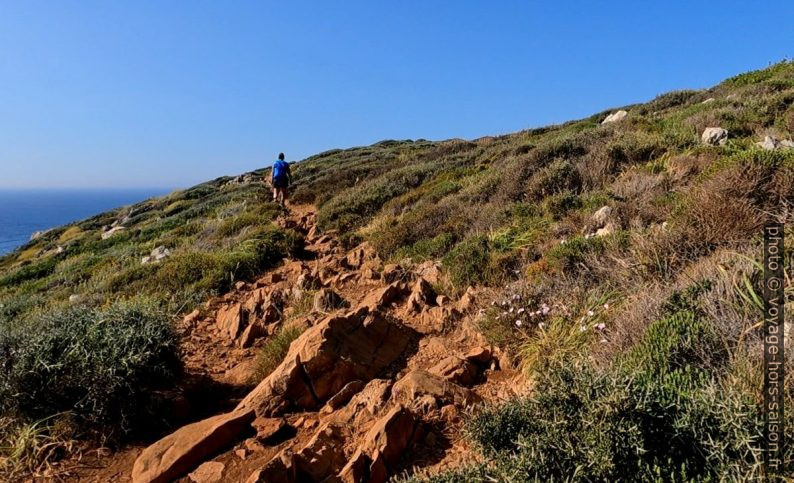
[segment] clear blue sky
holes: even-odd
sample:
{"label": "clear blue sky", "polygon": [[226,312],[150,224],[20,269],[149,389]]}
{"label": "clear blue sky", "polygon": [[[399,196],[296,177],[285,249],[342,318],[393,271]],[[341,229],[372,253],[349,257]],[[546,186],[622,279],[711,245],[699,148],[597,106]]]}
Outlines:
{"label": "clear blue sky", "polygon": [[636,2],[632,1],[531,2],[527,1],[217,1],[0,1],[0,187],[184,187],[225,174],[236,174],[270,164],[280,150],[294,161],[323,150],[369,144],[383,139],[475,137],[508,132],[582,117],[607,108],[646,100],[671,89],[708,87],[729,76],[794,55],[794,30],[788,24],[791,2],[695,1]]}

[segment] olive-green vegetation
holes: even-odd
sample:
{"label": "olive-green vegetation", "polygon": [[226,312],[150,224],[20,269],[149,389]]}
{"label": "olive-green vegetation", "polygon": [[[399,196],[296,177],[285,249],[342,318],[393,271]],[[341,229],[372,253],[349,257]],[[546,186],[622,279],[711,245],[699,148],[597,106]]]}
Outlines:
{"label": "olive-green vegetation", "polygon": [[[0,259],[0,429],[0,465],[10,472],[30,468],[34,459],[46,460],[34,441],[52,442],[51,430],[66,417],[76,434],[120,441],[152,428],[164,406],[158,395],[172,387],[181,370],[178,339],[172,327],[173,318],[190,310],[211,295],[227,292],[238,280],[250,280],[299,250],[301,234],[278,227],[274,222],[283,209],[269,201],[269,190],[261,183],[237,183],[231,178],[221,178],[171,195],[120,208],[68,226],[57,228]],[[171,255],[158,262],[141,263],[157,246],[167,248]],[[104,240],[101,235],[115,224],[125,228]]]}
{"label": "olive-green vegetation", "polygon": [[[467,433],[483,455],[483,463],[433,477],[435,481],[658,480],[743,480],[759,476],[760,359],[761,227],[772,220],[787,222],[786,305],[791,313],[791,249],[794,238],[794,149],[763,150],[755,145],[767,134],[783,140],[794,137],[794,63],[783,62],[763,70],[739,75],[709,89],[671,92],[643,104],[625,106],[626,119],[602,125],[611,110],[569,123],[473,140],[389,140],[369,146],[321,153],[293,165],[295,202],[317,205],[320,229],[334,230],[347,246],[369,240],[387,261],[440,259],[450,282],[449,293],[481,284],[509,294],[519,291],[527,313],[545,307],[544,312],[518,324],[494,306],[477,322],[488,338],[511,349],[535,384],[533,395],[474,413]],[[149,304],[172,315],[184,312],[208,295],[228,290],[234,281],[252,277],[298,247],[298,235],[270,223],[279,211],[260,184],[229,184],[221,179],[54,230],[0,260],[0,327],[45,327],[53,317],[89,321],[65,326],[81,327],[135,295],[146,296]],[[46,408],[22,404],[10,409],[19,421],[31,423],[51,411],[72,411],[92,425],[117,420],[114,404],[94,421],[67,397],[62,404]],[[16,360],[13,336],[0,340],[0,370],[13,375],[39,359]],[[272,341],[260,370],[270,371],[296,334],[285,331]],[[705,146],[699,137],[706,127],[723,127],[730,132],[726,144]],[[604,205],[612,209],[606,236],[593,236],[602,225],[591,216]],[[160,263],[142,265],[140,259],[159,245],[173,253]],[[126,229],[103,241],[102,229],[121,220]],[[163,330],[155,347],[171,347],[173,334]],[[99,378],[102,383],[124,395],[124,384]],[[134,346],[129,354],[158,352],[150,346]],[[167,379],[171,366],[157,361],[152,363]],[[131,325],[133,318],[117,317],[119,323]],[[141,369],[126,372],[133,381]],[[52,344],[43,336],[35,344]],[[794,402],[789,384],[785,396]]]}

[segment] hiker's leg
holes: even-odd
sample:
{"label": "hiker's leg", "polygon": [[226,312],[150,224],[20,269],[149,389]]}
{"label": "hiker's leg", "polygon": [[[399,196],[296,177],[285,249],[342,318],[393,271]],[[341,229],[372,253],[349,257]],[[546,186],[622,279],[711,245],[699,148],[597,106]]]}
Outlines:
{"label": "hiker's leg", "polygon": [[274,187],[273,190],[273,202],[277,202],[278,200],[278,195],[279,189],[276,187]]}
{"label": "hiker's leg", "polygon": [[287,187],[283,187],[282,190],[283,204],[286,206],[289,194],[289,188]]}

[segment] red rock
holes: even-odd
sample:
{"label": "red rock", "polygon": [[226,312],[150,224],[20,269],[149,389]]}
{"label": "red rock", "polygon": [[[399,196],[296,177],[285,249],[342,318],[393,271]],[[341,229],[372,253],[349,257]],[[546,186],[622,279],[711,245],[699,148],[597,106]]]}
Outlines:
{"label": "red rock", "polygon": [[239,339],[239,346],[242,348],[248,348],[258,339],[267,335],[267,330],[260,320],[253,320],[244,330]]}
{"label": "red rock", "polygon": [[263,468],[254,472],[246,481],[246,483],[292,483],[296,482],[296,470],[294,462],[294,456],[289,449],[285,449],[268,462]]}
{"label": "red rock", "polygon": [[388,477],[389,469],[398,463],[404,451],[412,445],[418,433],[418,427],[417,422],[412,413],[402,406],[398,405],[377,421],[364,437],[360,447],[340,472],[338,478],[345,482],[357,482],[361,481],[378,482],[385,482]]}
{"label": "red rock", "polygon": [[383,269],[382,276],[387,283],[392,283],[396,281],[402,280],[405,276],[405,271],[400,265],[396,264],[387,264]]}
{"label": "red rock", "polygon": [[460,316],[459,312],[453,308],[439,306],[427,308],[419,315],[418,324],[414,323],[408,324],[418,332],[422,334],[428,334],[441,333],[448,325],[457,320]]}
{"label": "red rock", "polygon": [[328,419],[340,425],[355,427],[361,426],[372,419],[386,404],[391,393],[392,384],[390,380],[382,379],[374,379],[366,384],[362,390],[353,396],[346,405],[330,415]]}
{"label": "red rock", "polygon": [[386,287],[374,290],[367,294],[363,300],[359,304],[360,307],[365,307],[374,312],[381,308],[386,306],[397,299],[403,296],[405,292],[405,287],[403,283],[399,282],[394,282],[387,286]]}
{"label": "red rock", "polygon": [[294,458],[297,478],[300,481],[322,481],[327,477],[338,472],[345,465],[344,440],[339,429],[332,425],[325,424],[321,426],[309,442],[300,451],[296,453]]}
{"label": "red rock", "polygon": [[466,359],[462,359],[456,356],[450,356],[445,358],[429,369],[429,372],[452,382],[466,386],[473,384],[478,376],[478,369],[474,363]]}
{"label": "red rock", "polygon": [[429,282],[423,278],[419,276],[413,287],[407,303],[408,307],[413,311],[418,313],[425,307],[433,304],[437,295]]}
{"label": "red rock", "polygon": [[225,466],[222,462],[210,461],[202,464],[188,475],[190,480],[196,483],[215,483],[221,481],[223,477],[223,473]]}
{"label": "red rock", "polygon": [[416,407],[418,402],[434,401],[436,405],[454,404],[460,406],[467,406],[480,401],[479,396],[467,389],[421,369],[417,369],[410,372],[394,384],[392,391],[392,400],[410,407]]}
{"label": "red rock", "polygon": [[415,267],[414,272],[419,276],[425,279],[432,284],[436,284],[440,282],[442,277],[441,265],[437,262],[430,260],[428,260]]}
{"label": "red rock", "polygon": [[242,281],[239,281],[235,283],[235,289],[237,290],[241,290],[245,288],[247,284],[246,283]]}
{"label": "red rock", "polygon": [[343,315],[327,317],[308,329],[292,343],[284,361],[241,402],[239,407],[254,407],[259,415],[270,416],[280,414],[288,408],[315,409],[341,390],[347,383],[357,380],[368,381],[394,361],[403,351],[408,343],[408,335],[378,312],[370,313],[364,307]]}
{"label": "red rock", "polygon": [[328,400],[322,411],[324,413],[329,413],[343,406],[350,401],[350,400],[355,394],[360,392],[365,386],[364,382],[359,380],[350,382],[346,385],[336,394]]}
{"label": "red rock", "polygon": [[240,403],[239,408],[248,407],[256,408],[258,415],[270,416],[280,414],[288,408],[315,409],[341,390],[348,383],[355,380],[368,381],[397,359],[408,344],[408,335],[378,312],[371,313],[363,307],[344,315],[327,317],[308,329],[293,342],[286,357],[278,367],[266,378]]}
{"label": "red rock", "polygon": [[239,449],[235,450],[235,455],[241,459],[241,460],[245,460],[248,456],[248,450],[244,448]]}
{"label": "red rock", "polygon": [[183,320],[183,324],[188,327],[194,327],[198,321],[201,315],[200,309],[195,309],[189,314],[185,316]]}
{"label": "red rock", "polygon": [[475,308],[476,302],[475,292],[473,287],[469,286],[466,291],[461,298],[458,303],[458,309],[462,312],[467,312]]}
{"label": "red rock", "polygon": [[486,364],[490,362],[493,358],[492,353],[490,348],[486,346],[479,346],[481,347],[476,347],[468,351],[464,356],[464,358],[470,361],[480,364]]}
{"label": "red rock", "polygon": [[242,305],[238,303],[235,303],[221,308],[218,312],[216,319],[216,323],[221,333],[230,339],[236,339],[239,333],[243,323],[243,314]]}
{"label": "red rock", "polygon": [[133,483],[165,483],[183,476],[217,450],[238,440],[254,418],[254,412],[250,409],[240,409],[232,412],[212,417],[183,427],[144,449],[135,461],[132,472]]}
{"label": "red rock", "polygon": [[250,424],[257,432],[257,439],[264,442],[272,438],[286,426],[286,421],[282,418],[268,418],[258,417]]}

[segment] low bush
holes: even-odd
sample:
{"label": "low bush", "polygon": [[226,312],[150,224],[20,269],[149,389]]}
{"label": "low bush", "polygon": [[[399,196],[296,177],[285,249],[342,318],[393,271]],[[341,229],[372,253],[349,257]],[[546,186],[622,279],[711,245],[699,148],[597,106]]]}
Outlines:
{"label": "low bush", "polygon": [[477,283],[486,284],[490,281],[492,275],[490,271],[491,249],[487,238],[483,236],[475,236],[458,244],[443,257],[443,264],[451,281],[456,287],[461,288]]}
{"label": "low bush", "polygon": [[24,420],[35,420],[65,411],[72,412],[81,427],[117,436],[151,424],[141,424],[149,414],[152,402],[150,389],[163,386],[173,380],[180,368],[177,351],[177,338],[166,315],[145,299],[115,304],[107,309],[76,307],[49,312],[16,325],[5,324],[0,330],[0,413],[17,415]]}
{"label": "low bush", "polygon": [[[474,416],[467,425],[467,432],[490,461],[484,468],[467,468],[458,473],[481,475],[470,481],[557,481],[561,480],[606,481],[677,481],[756,478],[760,475],[762,415],[756,403],[747,395],[709,375],[704,366],[713,366],[715,359],[704,360],[714,349],[707,324],[691,311],[679,311],[653,324],[637,347],[622,362],[602,371],[580,358],[557,364],[540,377],[530,398],[513,400],[501,406],[486,408]],[[448,474],[436,481],[457,481]]]}
{"label": "low bush", "polygon": [[282,362],[288,351],[291,343],[303,333],[303,327],[294,325],[282,327],[273,337],[268,339],[258,354],[256,369],[254,377],[256,382],[260,381],[269,375]]}

